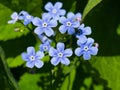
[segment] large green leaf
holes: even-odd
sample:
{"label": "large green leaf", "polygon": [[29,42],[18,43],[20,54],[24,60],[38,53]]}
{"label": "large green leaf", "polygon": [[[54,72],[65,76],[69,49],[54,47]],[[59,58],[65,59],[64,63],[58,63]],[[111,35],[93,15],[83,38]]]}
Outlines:
{"label": "large green leaf", "polygon": [[6,62],[4,53],[1,47],[0,48],[0,72],[1,70],[0,75],[0,89],[3,90],[19,90],[19,88],[16,81],[15,80],[12,75],[9,68],[8,67]]}
{"label": "large green leaf", "polygon": [[82,21],[88,13],[97,5],[103,0],[88,0],[88,2],[83,12],[83,14]]}
{"label": "large green leaf", "polygon": [[112,88],[112,90],[120,90],[120,84],[119,86],[120,80],[120,63],[119,59],[120,61],[120,56],[112,56],[114,57],[110,56],[108,57],[99,57],[95,60],[91,60],[91,63],[93,66],[94,67],[98,70],[102,78],[106,79],[108,82],[108,86]]}

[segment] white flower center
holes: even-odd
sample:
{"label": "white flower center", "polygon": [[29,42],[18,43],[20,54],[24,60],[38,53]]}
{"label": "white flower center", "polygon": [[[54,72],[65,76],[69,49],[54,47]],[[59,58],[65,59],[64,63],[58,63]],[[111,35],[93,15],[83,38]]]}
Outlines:
{"label": "white flower center", "polygon": [[46,52],[48,49],[48,47],[47,46],[43,46],[43,48]]}
{"label": "white flower center", "polygon": [[66,22],[67,26],[71,26],[71,22],[67,22],[67,24]]}
{"label": "white flower center", "polygon": [[57,11],[56,9],[53,9],[52,12],[53,13],[55,14]]}
{"label": "white flower center", "polygon": [[35,56],[30,56],[30,60],[33,61],[35,60]]}
{"label": "white flower center", "polygon": [[88,49],[88,46],[85,46],[84,49],[86,51],[88,51],[89,47]]}
{"label": "white flower center", "polygon": [[31,19],[31,16],[29,15],[26,16],[27,19]]}
{"label": "white flower center", "polygon": [[59,52],[61,53],[58,53],[58,57],[61,57],[59,58],[63,57],[63,53]]}
{"label": "white flower center", "polygon": [[47,23],[44,22],[42,25],[42,27],[47,27]]}

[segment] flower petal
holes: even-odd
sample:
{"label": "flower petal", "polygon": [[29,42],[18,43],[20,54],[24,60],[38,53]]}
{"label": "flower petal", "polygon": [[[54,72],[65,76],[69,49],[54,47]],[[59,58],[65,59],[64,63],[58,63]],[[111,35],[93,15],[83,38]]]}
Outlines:
{"label": "flower petal", "polygon": [[87,52],[83,54],[83,56],[84,60],[89,60],[91,57],[91,55]]}
{"label": "flower petal", "polygon": [[64,43],[59,42],[58,44],[57,42],[57,49],[58,51],[63,52],[65,47]]}
{"label": "flower petal", "polygon": [[65,57],[70,57],[73,53],[71,49],[65,49],[64,53],[63,53]]}
{"label": "flower petal", "polygon": [[36,35],[41,35],[44,31],[44,29],[40,27],[36,27],[34,31],[34,33],[38,34]]}
{"label": "flower petal", "polygon": [[63,24],[66,23],[66,18],[62,16],[61,18],[60,16],[59,22]]}
{"label": "flower petal", "polygon": [[63,34],[67,31],[66,27],[63,25],[62,24],[59,28],[59,31]]}
{"label": "flower petal", "polygon": [[44,53],[40,51],[39,50],[36,54],[37,58],[35,59],[40,59],[44,57]]}
{"label": "flower petal", "polygon": [[57,25],[57,21],[56,20],[52,20],[49,22],[49,26],[52,27],[56,27]]}
{"label": "flower petal", "polygon": [[77,40],[77,43],[80,47],[81,45],[81,44],[85,43],[87,41],[87,37],[85,35],[81,35],[76,37],[80,39]]}
{"label": "flower petal", "polygon": [[58,57],[53,57],[51,60],[51,64],[53,64],[55,66],[59,64],[60,60]]}
{"label": "flower petal", "polygon": [[85,27],[83,31],[83,34],[86,35],[90,35],[91,33],[91,28],[89,27]]}
{"label": "flower petal", "polygon": [[61,58],[61,63],[65,65],[69,65],[70,64],[70,60],[67,58],[63,58],[62,60]]}
{"label": "flower petal", "polygon": [[45,30],[45,34],[49,37],[54,34],[54,31],[50,28],[46,28]]}
{"label": "flower petal", "polygon": [[32,23],[36,26],[41,26],[42,24],[42,20],[40,18],[36,17],[32,20]]}
{"label": "flower petal", "polygon": [[57,50],[52,47],[51,47],[49,51],[49,55],[53,57],[57,56]]}
{"label": "flower petal", "polygon": [[27,67],[32,68],[34,67],[35,63],[36,62],[30,61],[29,60],[26,64]]}
{"label": "flower petal", "polygon": [[75,49],[75,53],[77,56],[81,56],[83,54],[83,50],[81,48],[77,48]]}
{"label": "flower petal", "polygon": [[52,7],[53,9],[53,4],[50,2],[49,2],[45,5],[45,9],[48,11],[51,11]]}
{"label": "flower petal", "polygon": [[97,47],[91,47],[90,49],[89,47],[90,54],[95,55],[97,55],[98,49]]}
{"label": "flower petal", "polygon": [[70,34],[70,35],[75,33],[75,29],[73,27],[69,27],[68,30],[68,34]]}
{"label": "flower petal", "polygon": [[16,12],[14,12],[11,16],[12,19],[18,18],[18,13]]}
{"label": "flower petal", "polygon": [[26,61],[29,61],[28,57],[29,56],[25,53],[20,54],[22,55],[22,59]]}
{"label": "flower petal", "polygon": [[61,15],[65,15],[66,11],[64,9],[60,9],[62,10],[59,10],[59,14]]}
{"label": "flower petal", "polygon": [[76,22],[72,23],[72,27],[76,28],[79,27],[80,23],[79,21],[74,21]]}
{"label": "flower petal", "polygon": [[35,55],[35,52],[34,47],[30,46],[32,47],[28,47],[27,50],[27,55]]}
{"label": "flower petal", "polygon": [[44,65],[43,61],[39,60],[36,60],[35,62],[35,66],[38,68],[40,68]]}
{"label": "flower petal", "polygon": [[60,2],[56,2],[54,6],[55,8],[60,9],[62,7],[62,3]]}
{"label": "flower petal", "polygon": [[70,12],[67,14],[67,18],[73,18],[75,16],[74,13]]}

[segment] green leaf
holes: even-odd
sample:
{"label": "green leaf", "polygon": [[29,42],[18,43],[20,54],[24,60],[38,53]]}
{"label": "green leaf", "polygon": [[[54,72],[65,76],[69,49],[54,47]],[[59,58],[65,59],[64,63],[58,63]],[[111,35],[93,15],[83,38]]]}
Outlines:
{"label": "green leaf", "polygon": [[82,21],[86,16],[95,6],[99,4],[102,0],[89,0],[83,12],[83,14]]}
{"label": "green leaf", "polygon": [[0,48],[0,72],[1,70],[0,75],[0,89],[3,90],[19,90],[19,88],[16,81],[15,80],[12,75],[9,68],[8,67],[6,62],[4,53],[1,47]]}
{"label": "green leaf", "polygon": [[38,84],[38,82],[40,79],[40,74],[32,74],[26,73],[20,78],[19,85],[21,90],[42,90]]}
{"label": "green leaf", "polygon": [[12,58],[8,58],[7,61],[9,67],[14,68],[23,64],[24,62],[21,57],[21,55],[16,56],[18,57]]}
{"label": "green leaf", "polygon": [[98,57],[95,61],[95,59],[90,61],[93,67],[95,67],[99,72],[102,78],[106,79],[108,81],[108,85],[111,89],[112,87],[112,90],[120,90],[120,84],[119,86],[120,80],[120,63],[119,59],[120,61],[120,56],[110,56],[108,57]]}

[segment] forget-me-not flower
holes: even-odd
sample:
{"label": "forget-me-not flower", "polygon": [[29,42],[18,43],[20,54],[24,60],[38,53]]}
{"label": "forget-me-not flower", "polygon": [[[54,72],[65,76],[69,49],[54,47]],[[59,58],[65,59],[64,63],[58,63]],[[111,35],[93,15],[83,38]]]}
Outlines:
{"label": "forget-me-not flower", "polygon": [[49,50],[51,46],[50,47],[50,43],[51,42],[48,41],[44,42],[44,43],[40,45],[40,51],[44,52],[45,51],[49,51]]}
{"label": "forget-me-not flower", "polygon": [[77,37],[79,42],[83,43],[86,42],[87,38],[86,35],[90,35],[91,33],[91,29],[88,25],[86,28],[84,24],[83,24],[81,25],[80,25],[76,33],[76,37]]}
{"label": "forget-me-not flower", "polygon": [[78,28],[80,24],[78,20],[75,20],[75,15],[71,12],[70,11],[67,15],[67,19],[66,17],[61,17],[59,20],[60,23],[62,24],[64,24],[59,27],[59,30],[63,35],[67,30],[68,34],[74,34],[75,33],[75,29],[73,28]]}
{"label": "forget-me-not flower", "polygon": [[80,47],[79,46],[76,50],[75,48],[75,53],[78,57],[79,56],[83,55],[84,60],[89,60],[91,57],[91,55],[97,55],[98,49],[97,47],[93,46],[94,42],[95,41],[91,38],[88,38],[86,42],[81,44],[81,42],[77,42],[77,43]]}
{"label": "forget-me-not flower", "polygon": [[23,24],[26,25],[27,25],[32,22],[33,18],[33,16],[28,14],[26,11],[21,11],[19,15],[20,15],[19,19],[24,21]]}
{"label": "forget-me-not flower", "polygon": [[49,51],[49,55],[53,58],[51,60],[51,64],[53,64],[55,66],[59,64],[60,62],[65,65],[69,65],[70,63],[69,59],[66,57],[70,57],[73,53],[71,49],[65,49],[65,47],[64,43],[59,42],[58,44],[57,42],[57,49],[56,49],[52,47],[51,47]]}
{"label": "forget-me-not flower", "polygon": [[58,20],[60,17],[61,16],[65,15],[66,11],[64,9],[60,9],[62,8],[62,3],[60,2],[56,2],[54,5],[50,2],[49,2],[45,5],[45,9],[49,12],[45,14],[47,14],[51,17],[56,20]]}
{"label": "forget-me-not flower", "polygon": [[39,60],[44,57],[44,53],[40,51],[39,51],[35,53],[34,47],[28,47],[27,49],[27,53],[22,53],[22,56],[23,60],[27,61],[26,66],[30,68],[33,68],[35,65],[37,68],[41,68],[43,65],[44,64],[43,61]]}
{"label": "forget-me-not flower", "polygon": [[37,17],[34,18],[33,21],[32,21],[35,26],[37,26],[34,31],[37,35],[40,35],[44,33],[48,36],[51,37],[49,36],[54,35],[54,31],[53,31],[52,27],[56,27],[57,25],[57,21],[55,20],[51,20],[49,16],[50,15],[43,14],[42,17],[42,19],[41,19]]}
{"label": "forget-me-not flower", "polygon": [[19,14],[16,12],[14,12],[11,16],[12,20],[9,20],[8,22],[9,24],[13,24],[17,21],[19,20]]}

